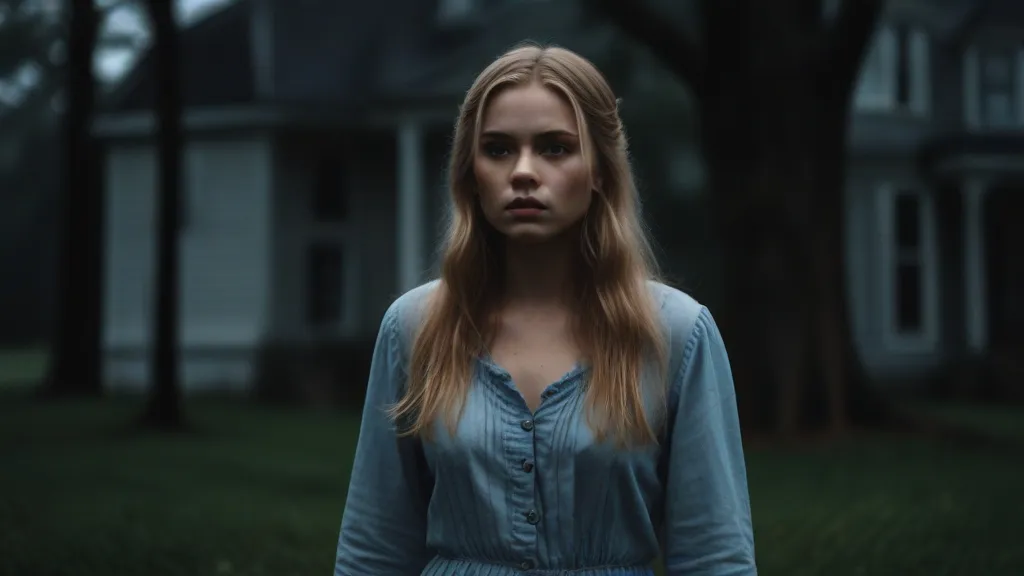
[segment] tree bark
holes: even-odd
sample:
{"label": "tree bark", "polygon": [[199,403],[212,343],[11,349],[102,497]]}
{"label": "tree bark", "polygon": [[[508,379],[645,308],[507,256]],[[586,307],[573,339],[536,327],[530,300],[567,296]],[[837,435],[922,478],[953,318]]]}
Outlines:
{"label": "tree bark", "polygon": [[181,396],[179,366],[179,308],[178,303],[179,239],[181,196],[181,157],[182,151],[180,67],[177,26],[173,11],[173,3],[163,0],[149,0],[148,9],[154,32],[154,69],[157,76],[156,100],[158,157],[158,194],[156,292],[153,337],[154,346],[151,365],[151,392],[144,420],[147,425],[167,429],[176,429],[182,426]]}
{"label": "tree bark", "polygon": [[883,0],[844,0],[833,22],[819,29],[815,53],[820,56],[810,65],[815,83],[809,88],[817,95],[815,185],[817,192],[811,198],[814,245],[813,267],[816,273],[817,297],[815,301],[817,321],[816,336],[821,364],[821,377],[824,382],[827,426],[833,433],[841,433],[851,424],[881,424],[893,419],[890,406],[870,384],[854,342],[847,289],[845,239],[846,222],[845,217],[846,160],[848,153],[848,118],[856,81],[863,64],[863,59],[882,10]]}
{"label": "tree bark", "polygon": [[696,88],[700,113],[700,130],[724,266],[724,306],[716,315],[729,345],[742,419],[746,428],[772,429],[787,435],[812,427],[845,428],[850,422],[880,415],[878,394],[868,385],[853,342],[845,288],[844,203],[847,114],[852,90],[867,43],[881,8],[881,0],[846,1],[830,24],[822,18],[819,1],[770,3],[747,0],[719,0],[701,3],[706,41],[703,51],[685,42],[660,38],[670,28],[651,11],[606,0],[595,0],[595,5],[634,38],[652,48],[675,74]]}
{"label": "tree bark", "polygon": [[103,225],[104,195],[102,191],[99,152],[90,131],[95,107],[96,84],[92,68],[100,18],[92,2],[71,2],[70,7],[67,72],[63,92],[67,105],[63,121],[63,166],[59,208],[60,250],[57,274],[57,315],[47,379],[42,389],[44,395],[52,397],[97,397],[102,395],[101,369]]}

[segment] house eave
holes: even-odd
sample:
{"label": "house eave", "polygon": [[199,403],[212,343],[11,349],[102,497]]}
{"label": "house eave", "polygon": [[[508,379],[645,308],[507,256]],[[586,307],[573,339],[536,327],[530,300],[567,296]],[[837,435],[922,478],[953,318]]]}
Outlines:
{"label": "house eave", "polygon": [[923,147],[919,158],[923,166],[928,172],[937,176],[957,175],[967,172],[981,172],[1019,175],[1024,173],[1024,132],[1013,130],[984,133],[953,134],[941,136],[932,140]]}
{"label": "house eave", "polygon": [[[282,109],[276,106],[256,106],[229,106],[194,108],[186,109],[181,117],[183,130],[189,133],[260,129],[264,129],[303,124],[314,121],[319,125],[332,121],[322,112],[314,116],[300,111]],[[100,115],[93,123],[92,132],[98,139],[109,139],[148,137],[154,135],[157,127],[156,114],[151,110],[138,111]]]}
{"label": "house eave", "polygon": [[937,176],[959,175],[966,173],[996,173],[1006,175],[1024,175],[1024,155],[1019,153],[1013,154],[963,154],[947,157],[933,164],[930,171]]}

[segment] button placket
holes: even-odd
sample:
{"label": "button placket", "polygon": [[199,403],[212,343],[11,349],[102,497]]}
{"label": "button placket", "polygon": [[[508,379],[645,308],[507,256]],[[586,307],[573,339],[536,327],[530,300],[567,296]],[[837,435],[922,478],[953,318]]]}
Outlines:
{"label": "button placket", "polygon": [[[523,513],[527,523],[534,526],[538,524],[540,519],[539,513],[535,509],[531,508]],[[535,422],[531,419],[526,419],[521,422],[521,428],[525,431],[534,433],[535,429]],[[525,472],[530,473],[534,470],[534,463],[528,459],[524,459],[521,463],[521,467]]]}

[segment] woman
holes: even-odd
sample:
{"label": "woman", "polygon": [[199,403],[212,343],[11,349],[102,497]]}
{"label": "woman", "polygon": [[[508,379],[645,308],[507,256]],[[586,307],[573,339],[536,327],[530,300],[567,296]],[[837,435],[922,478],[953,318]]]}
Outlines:
{"label": "woman", "polygon": [[378,337],[335,563],[335,576],[570,574],[577,576],[648,575],[660,552],[670,575],[751,575],[756,573],[744,461],[730,369],[721,336],[707,310],[685,294],[654,281],[651,256],[638,215],[638,203],[615,97],[594,65],[568,50],[527,45],[509,51],[483,71],[469,90],[456,125],[450,169],[453,206],[440,279],[401,295],[386,312]]}

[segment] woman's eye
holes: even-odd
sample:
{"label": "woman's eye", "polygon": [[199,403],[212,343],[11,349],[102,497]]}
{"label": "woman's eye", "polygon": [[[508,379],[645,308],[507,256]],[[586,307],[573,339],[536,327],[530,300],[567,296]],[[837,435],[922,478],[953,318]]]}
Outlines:
{"label": "woman's eye", "polygon": [[568,154],[569,150],[566,146],[560,144],[556,144],[547,147],[544,152],[546,155],[557,156]]}
{"label": "woman's eye", "polygon": [[492,143],[484,145],[484,152],[489,156],[496,157],[500,157],[505,156],[509,154],[508,148],[502,145]]}

